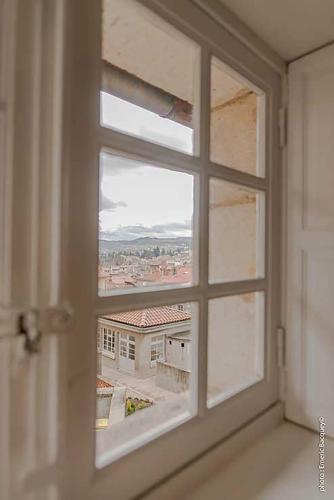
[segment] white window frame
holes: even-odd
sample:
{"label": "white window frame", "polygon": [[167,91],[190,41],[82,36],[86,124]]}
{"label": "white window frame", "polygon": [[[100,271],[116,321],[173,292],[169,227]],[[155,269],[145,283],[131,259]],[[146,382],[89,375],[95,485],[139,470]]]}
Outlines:
{"label": "white window frame", "polygon": [[[137,336],[126,333],[121,333],[119,337],[119,343],[120,347],[119,351],[119,355],[126,358],[130,359],[133,361],[137,360],[136,359],[136,337]],[[121,342],[125,343],[125,356],[121,355],[122,348],[121,347]],[[132,354],[133,358],[129,356]],[[133,340],[129,338],[131,338],[132,336]]]}
{"label": "white window frame", "polygon": [[[110,328],[106,327],[107,326],[103,326],[101,327],[102,335],[102,349],[103,353],[112,358],[115,359],[116,349],[116,332]],[[105,335],[107,340],[107,346],[110,341],[110,346],[111,348],[109,349],[105,347]]]}
{"label": "white window frame", "polygon": [[[161,335],[155,335],[151,337],[150,356],[150,363],[151,367],[157,366],[156,365],[158,360],[159,361],[164,361],[165,357],[165,337],[162,333]],[[157,357],[155,353],[155,359],[152,359],[152,354],[153,356],[152,349],[153,347],[157,348],[157,346],[162,346],[162,350],[161,357]]]}
{"label": "white window frame", "polygon": [[[77,319],[70,341],[70,348],[80,338],[82,356],[76,356],[71,365],[68,403],[72,417],[67,429],[70,451],[72,476],[81,479],[72,483],[72,498],[89,491],[93,498],[106,498],[110,491],[118,491],[120,500],[137,496],[263,412],[278,400],[278,374],[275,336],[279,315],[280,279],[280,159],[278,129],[278,113],[280,105],[281,79],[279,74],[226,29],[191,1],[173,2],[141,0],[147,6],[201,46],[200,91],[199,156],[190,156],[99,126],[100,51],[101,21],[100,3],[87,0],[74,0],[69,7],[68,43],[72,49],[67,56],[69,84],[65,100],[65,141],[67,145],[65,163],[65,171],[71,197],[68,211],[64,216],[68,223],[67,229],[68,257],[71,263],[70,276],[64,279],[69,283],[68,300],[76,307]],[[193,371],[197,389],[197,415],[171,431],[99,470],[95,469],[94,460],[95,452],[94,445],[95,397],[91,387],[96,371],[96,354],[91,337],[98,316],[131,309],[196,301],[198,305],[198,345],[194,347],[198,364]],[[195,193],[198,210],[196,214],[200,237],[198,283],[192,286],[173,289],[167,288],[143,293],[133,292],[97,298],[97,265],[98,161],[101,148],[161,166],[194,174],[199,177],[199,188]],[[265,356],[264,379],[213,408],[207,408],[206,388],[207,384],[207,331],[208,299],[217,297],[240,294],[255,291],[265,291]],[[265,278],[208,285],[208,183],[210,175],[262,191],[266,194]],[[216,56],[266,94],[266,117],[265,134],[266,178],[260,178],[211,162],[209,152],[210,108],[210,56]],[[151,464],[160,459],[164,449],[164,468],[152,468]],[[137,476],[139,464],[143,472],[136,482],[128,481],[129,477]],[[77,387],[81,388],[79,406],[73,394]],[[89,290],[84,295],[82,289]]]}

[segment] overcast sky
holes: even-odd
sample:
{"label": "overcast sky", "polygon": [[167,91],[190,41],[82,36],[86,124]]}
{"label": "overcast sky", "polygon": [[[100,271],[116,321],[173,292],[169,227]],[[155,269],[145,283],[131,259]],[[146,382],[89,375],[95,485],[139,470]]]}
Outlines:
{"label": "overcast sky", "polygon": [[[191,236],[191,228],[193,209],[193,179],[191,175],[151,166],[135,161],[102,153],[101,157],[100,186],[100,228],[104,238],[115,240],[129,240],[145,236],[158,237],[164,237]],[[160,117],[143,109],[108,95],[102,101],[102,120],[104,124],[108,124],[137,135],[145,135],[158,142],[164,142],[178,149],[182,146],[190,152],[192,147],[192,131],[186,127]]]}

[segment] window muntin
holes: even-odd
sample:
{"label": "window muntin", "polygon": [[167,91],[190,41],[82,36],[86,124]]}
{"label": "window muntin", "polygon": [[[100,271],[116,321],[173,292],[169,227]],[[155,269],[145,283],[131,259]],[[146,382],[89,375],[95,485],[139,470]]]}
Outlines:
{"label": "window muntin", "polygon": [[101,100],[101,125],[192,155],[195,149],[196,114],[197,96],[196,80],[198,80],[199,52],[197,45],[144,7],[132,0],[103,0],[102,45],[103,73]]}
{"label": "window muntin", "polygon": [[128,355],[129,359],[135,360],[136,347],[135,338],[134,336],[129,336],[128,351]]}
{"label": "window muntin", "polygon": [[103,350],[110,353],[115,354],[116,334],[116,333],[108,328],[103,327],[102,329],[103,335]]}
{"label": "window muntin", "polygon": [[128,334],[122,333],[121,332],[120,339],[120,356],[124,358],[128,358],[134,361],[135,359],[136,345],[136,341],[134,336]]}

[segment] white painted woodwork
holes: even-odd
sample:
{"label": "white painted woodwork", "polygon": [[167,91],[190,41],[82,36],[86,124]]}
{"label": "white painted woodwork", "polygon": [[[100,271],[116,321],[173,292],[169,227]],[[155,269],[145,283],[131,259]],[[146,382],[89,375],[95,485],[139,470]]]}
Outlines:
{"label": "white painted woodwork", "polygon": [[[100,3],[89,0],[29,0],[25,2],[2,0],[5,33],[10,35],[6,49],[1,48],[1,86],[6,83],[6,91],[1,87],[1,140],[6,144],[6,151],[0,151],[6,182],[0,201],[1,227],[5,227],[6,245],[0,252],[1,302],[13,306],[34,306],[40,309],[69,301],[75,310],[75,323],[68,335],[60,336],[45,335],[40,354],[30,359],[23,350],[21,340],[0,344],[2,404],[0,408],[1,464],[1,492],[5,499],[25,500],[102,499],[117,491],[118,500],[133,498],[235,431],[275,403],[278,398],[275,333],[279,320],[280,279],[279,274],[280,181],[277,118],[280,101],[280,78],[277,72],[223,27],[206,15],[190,1],[142,1],[202,46],[201,79],[200,156],[195,158],[112,131],[102,131],[98,125],[100,61]],[[198,302],[198,339],[197,396],[198,416],[101,470],[95,469],[95,399],[96,355],[96,316],[104,312],[179,302]],[[195,173],[201,181],[195,196],[200,196],[199,221],[199,285],[175,290],[169,289],[97,299],[96,272],[97,252],[98,170],[98,150],[104,146],[166,166]],[[266,290],[266,326],[264,379],[210,411],[206,406],[207,300],[215,296]],[[209,174],[266,192],[266,277],[247,281],[208,285],[208,182]],[[267,95],[266,118],[266,180],[216,164],[209,161],[210,69],[210,54],[221,59]],[[3,108],[5,103],[5,127]]]}
{"label": "white painted woodwork", "polygon": [[[333,41],[333,29],[334,5],[332,0],[304,0],[300,1],[282,0],[278,2],[274,0],[219,0],[222,8],[227,10],[228,15],[235,15],[239,22],[244,22],[251,30],[271,47],[273,51],[286,61],[291,61],[308,53],[328,43]],[[213,0],[196,0],[210,5],[217,2]]]}
{"label": "white painted woodwork", "polygon": [[326,431],[334,437],[334,401],[333,396],[334,374],[334,309],[333,305],[334,289],[334,143],[333,139],[334,119],[334,44],[299,60],[289,66],[289,126],[288,149],[287,268],[287,382],[286,415],[290,419],[318,431],[318,417],[324,416],[327,424]]}
{"label": "white painted woodwork", "polygon": [[[178,427],[124,456],[94,473],[91,462],[94,451],[92,438],[94,394],[87,387],[95,364],[95,355],[89,342],[90,333],[78,328],[73,336],[73,352],[75,352],[75,336],[80,334],[85,341],[80,348],[82,356],[77,357],[75,370],[72,375],[76,387],[75,392],[80,391],[82,407],[75,398],[70,397],[73,431],[77,434],[71,438],[71,453],[74,458],[84,448],[80,463],[73,464],[75,477],[82,480],[73,482],[73,494],[82,495],[88,490],[93,498],[108,498],[110,491],[117,491],[119,499],[131,498],[171,473],[215,442],[219,433],[222,438],[276,401],[278,396],[275,331],[278,324],[279,298],[279,198],[280,178],[278,144],[277,112],[280,102],[280,77],[235,39],[188,1],[181,2],[172,0],[171,2],[142,2],[174,25],[202,46],[201,71],[201,110],[199,138],[200,154],[196,159],[111,130],[99,130],[98,143],[102,146],[140,160],[150,161],[154,164],[197,173],[200,183],[196,196],[199,207],[197,215],[199,222],[199,284],[177,290],[169,289],[97,298],[94,310],[95,315],[132,308],[175,303],[193,301],[199,304],[199,338],[197,371],[194,378],[198,380],[197,387],[198,415]],[[266,326],[264,379],[210,410],[206,406],[207,298],[227,294],[239,292],[266,290]],[[210,174],[267,192],[266,219],[266,277],[242,282],[208,285],[208,237],[208,180]],[[210,84],[210,59],[211,53],[228,64],[254,86],[266,94],[266,178],[262,179],[212,163],[209,158]],[[89,204],[96,205],[97,181],[85,130],[78,127],[72,151],[73,158],[80,157],[80,172],[85,172],[85,180],[81,179],[81,188],[90,193]],[[72,217],[72,241],[77,241],[80,233],[82,249],[87,248],[81,265],[77,269],[82,283],[92,283],[91,269],[88,256],[96,251],[85,220],[92,222],[87,205],[79,204],[83,227],[79,228],[77,216]],[[81,68],[92,66],[88,35],[91,31],[91,23],[82,17],[83,24],[72,26],[84,44],[80,48],[80,59],[74,58],[74,64]],[[75,86],[71,97],[80,116],[91,100],[89,91],[94,94],[95,76],[85,73],[85,94],[78,95]],[[81,288],[72,287],[73,301],[80,303],[86,314],[91,310],[91,297],[81,295]],[[129,482],[128,477],[136,477],[136,482]],[[87,392],[83,402],[82,395],[86,386]],[[93,483],[88,480],[92,475],[95,479]],[[90,157],[89,166],[84,156]],[[85,144],[86,156],[81,150]],[[140,462],[141,474],[137,475]],[[79,213],[77,206],[72,212]],[[73,173],[72,181],[77,181]],[[81,151],[77,151],[79,143]]]}
{"label": "white painted woodwork", "polygon": [[[204,481],[194,488],[190,485],[183,495],[175,495],[172,500],[203,500],[223,498],[237,500],[280,500],[285,499],[292,500],[318,500],[323,497],[329,499],[334,497],[334,443],[331,439],[326,442],[325,492],[319,491],[318,484],[317,456],[315,452],[318,446],[318,436],[309,430],[288,422],[284,422],[275,429],[261,436],[248,447],[240,452],[235,460],[224,463],[222,453],[219,457],[221,461],[216,463],[216,467],[211,470],[211,475]],[[159,490],[157,498],[161,500],[169,500],[168,496],[164,497]],[[195,465],[193,472],[201,467],[199,463]],[[187,473],[191,478],[191,470]],[[171,486],[167,482],[166,489]],[[147,500],[151,500],[150,496]]]}
{"label": "white painted woodwork", "polygon": [[135,337],[128,334],[119,334],[119,369],[130,373],[134,373],[135,369],[135,357],[136,353],[135,351],[136,347],[135,340],[131,340],[130,337]]}

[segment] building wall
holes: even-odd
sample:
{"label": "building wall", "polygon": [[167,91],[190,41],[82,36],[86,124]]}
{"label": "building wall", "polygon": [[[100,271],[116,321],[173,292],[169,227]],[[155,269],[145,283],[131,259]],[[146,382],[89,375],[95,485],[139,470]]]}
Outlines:
{"label": "building wall", "polygon": [[118,370],[118,357],[114,359],[107,355],[102,351],[101,373],[101,375],[108,377],[108,369]]}
{"label": "building wall", "polygon": [[256,138],[257,130],[257,95],[244,91],[239,97],[235,97],[229,101],[219,105],[219,99],[216,106],[211,110],[211,159],[215,162],[253,174],[256,174],[256,166],[257,144]]}
{"label": "building wall", "polygon": [[239,390],[246,385],[254,382],[260,378],[262,366],[260,362],[263,350],[262,307],[261,301],[253,294],[244,294],[244,295],[212,300],[209,309],[209,332],[208,355],[208,389],[210,397],[222,393],[227,394]]}
{"label": "building wall", "polygon": [[[123,328],[112,325],[106,320],[100,318],[98,321],[98,339],[100,337],[98,344],[102,351],[98,355],[98,372],[107,377],[110,369],[115,370],[120,369],[119,356],[119,339],[121,332],[135,336],[136,355],[135,353],[135,368],[132,374],[139,378],[146,378],[156,374],[156,365],[151,366],[151,338],[160,335],[170,335],[180,333],[185,327],[184,325],[180,326],[178,325],[160,329],[156,329],[152,332],[148,333],[139,333],[133,330]],[[116,332],[115,354],[114,358],[103,350],[103,335],[100,330],[104,327]],[[185,368],[189,365],[187,359],[189,357],[190,347],[184,347],[185,355],[181,352],[177,355],[178,350],[175,343],[175,353],[171,357],[171,362],[179,363],[179,365]],[[165,350],[166,348],[166,338],[165,340]],[[173,343],[177,342],[175,339]]]}
{"label": "building wall", "polygon": [[[244,385],[255,380],[260,373],[258,362],[262,347],[262,307],[255,295],[246,294],[229,300],[211,301],[209,322],[208,367],[208,389],[210,395],[232,392],[239,389]],[[259,206],[254,195],[245,191],[239,191],[229,184],[217,183],[217,187],[211,189],[210,210],[210,275],[224,280],[247,279],[256,277],[257,261],[256,248],[261,249],[259,225]],[[211,115],[212,143],[211,156],[214,161],[252,174],[256,174],[257,148],[256,140],[257,120],[257,97],[253,94],[244,94],[238,99],[233,99],[228,103],[214,108]],[[257,230],[259,234],[256,241]]]}
{"label": "building wall", "polygon": [[[222,181],[212,181],[210,187],[210,276],[224,278],[223,281],[256,278],[256,249],[260,247],[261,232],[259,214],[262,209],[261,202],[253,191]],[[255,174],[257,162],[257,96],[251,92],[212,108],[211,115],[211,158],[218,163],[250,173]],[[256,233],[260,236],[256,242]]]}
{"label": "building wall", "polygon": [[108,370],[111,369],[116,370],[121,369],[119,361],[119,339],[121,332],[135,336],[135,368],[133,372],[128,372],[133,374],[139,378],[146,378],[156,374],[156,366],[151,366],[151,362],[150,358],[151,354],[151,338],[156,335],[163,334],[163,331],[158,331],[153,334],[142,334],[120,328],[111,327],[108,323],[99,322],[100,327],[107,327],[115,331],[116,333],[115,358],[114,359],[103,350],[101,354],[102,359],[101,364],[101,373],[107,377],[108,377]]}
{"label": "building wall", "polygon": [[[191,341],[187,339],[188,340],[182,340],[169,337],[165,339],[165,357],[166,363],[173,365],[178,368],[185,370],[190,370],[191,364]],[[180,346],[184,343],[184,347]]]}
{"label": "building wall", "polygon": [[140,378],[145,378],[150,376],[155,375],[156,371],[155,367],[150,367],[150,357],[151,339],[151,335],[147,334],[136,334],[136,375]]}
{"label": "building wall", "polygon": [[157,376],[156,381],[156,385],[171,392],[177,393],[184,392],[189,388],[190,371],[181,369],[178,368],[165,362],[157,362]]}
{"label": "building wall", "polygon": [[210,276],[213,281],[221,281],[249,279],[255,278],[257,273],[256,258],[256,251],[257,247],[256,242],[257,225],[256,216],[256,202],[244,202],[240,200],[235,206],[214,206],[210,208]]}

